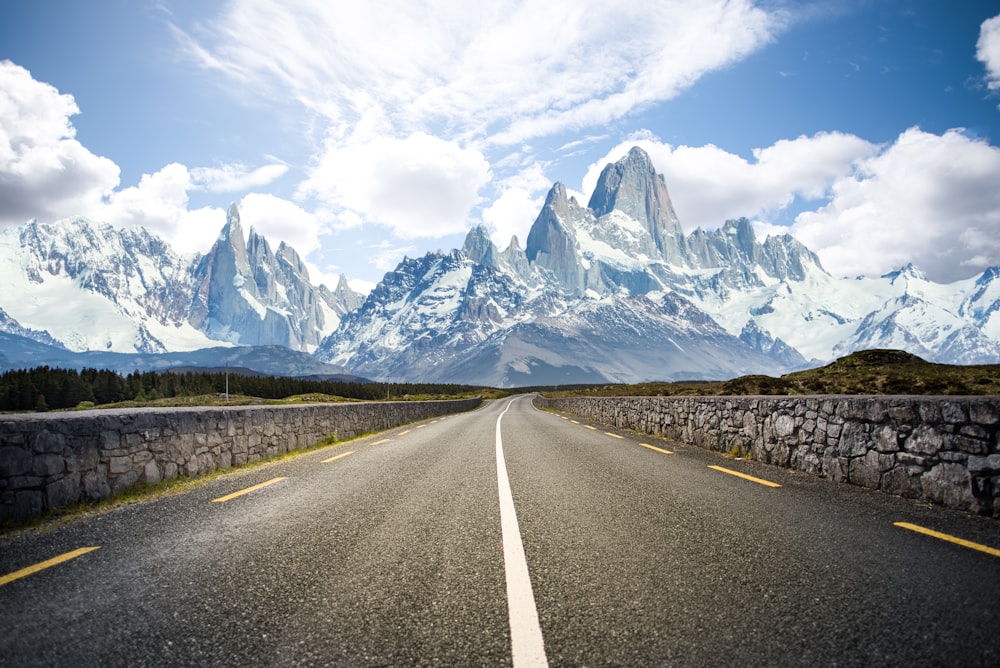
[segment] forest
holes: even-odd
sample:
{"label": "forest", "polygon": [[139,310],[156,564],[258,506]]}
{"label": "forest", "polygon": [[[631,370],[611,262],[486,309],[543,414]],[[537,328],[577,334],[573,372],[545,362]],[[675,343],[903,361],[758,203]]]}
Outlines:
{"label": "forest", "polygon": [[87,369],[79,370],[42,367],[25,370],[10,370],[0,375],[0,411],[43,411],[113,404],[126,401],[146,402],[166,398],[222,394],[228,389],[229,395],[244,395],[264,399],[282,399],[298,395],[315,393],[360,400],[374,400],[416,395],[450,395],[476,390],[472,386],[401,383],[360,383],[344,381],[328,381],[288,377],[241,375],[237,374],[157,371],[134,372],[124,376],[109,370]]}

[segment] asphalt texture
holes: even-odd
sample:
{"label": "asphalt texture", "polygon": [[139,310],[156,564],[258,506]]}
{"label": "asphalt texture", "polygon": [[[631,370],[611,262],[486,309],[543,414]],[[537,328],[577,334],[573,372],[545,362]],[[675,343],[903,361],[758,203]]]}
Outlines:
{"label": "asphalt texture", "polygon": [[[0,537],[0,577],[81,547],[101,548],[0,586],[0,666],[510,666],[511,652],[495,454],[495,430],[505,399],[468,413],[414,424],[217,479],[182,495],[124,507],[63,526]],[[502,423],[504,452],[548,662],[551,666],[827,665],[831,666],[1000,665],[1000,558],[894,526],[908,522],[1000,549],[1000,522],[926,506],[703,450],[617,431],[568,416],[536,410],[525,396],[514,400]],[[777,489],[709,468],[711,464],[781,484]],[[225,502],[211,500],[280,477],[285,479]]]}

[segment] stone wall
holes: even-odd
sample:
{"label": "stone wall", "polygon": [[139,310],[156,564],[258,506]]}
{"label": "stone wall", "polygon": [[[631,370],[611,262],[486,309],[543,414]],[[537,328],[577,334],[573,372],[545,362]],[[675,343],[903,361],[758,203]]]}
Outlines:
{"label": "stone wall", "polygon": [[367,402],[289,406],[213,407],[166,409],[101,410],[60,413],[0,415],[0,522],[20,521],[57,508],[103,499],[141,482],[152,483],[180,476],[193,476],[312,446],[332,436],[342,440],[430,417],[470,410],[482,403],[480,398],[467,400],[410,402]]}
{"label": "stone wall", "polygon": [[659,436],[727,453],[751,453],[753,459],[892,494],[1000,518],[1000,397],[825,396],[783,397],[659,397],[535,399],[538,405],[577,414],[605,424]]}

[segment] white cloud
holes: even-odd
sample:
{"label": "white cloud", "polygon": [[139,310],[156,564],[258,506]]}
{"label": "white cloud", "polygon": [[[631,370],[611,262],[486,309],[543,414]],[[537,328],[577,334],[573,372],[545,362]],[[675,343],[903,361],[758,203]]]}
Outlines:
{"label": "white cloud", "polygon": [[173,163],[152,174],[143,174],[138,185],[126,188],[111,194],[107,204],[91,209],[87,214],[97,219],[119,227],[139,225],[163,238],[178,252],[207,252],[225,223],[225,212],[222,208],[206,207],[194,210],[188,210],[188,192],[193,188],[190,172],[184,165]]}
{"label": "white cloud", "polygon": [[190,170],[193,187],[197,189],[215,193],[236,192],[267,186],[285,174],[289,170],[287,165],[275,163],[263,166],[250,171],[243,164],[233,164],[212,168],[194,168]]}
{"label": "white cloud", "polygon": [[303,209],[292,202],[270,194],[250,193],[241,200],[239,207],[241,223],[248,229],[252,226],[257,233],[263,235],[276,249],[278,242],[283,241],[295,249],[298,254],[304,256],[320,248],[319,235],[321,225],[315,215]]}
{"label": "white cloud", "polygon": [[0,61],[0,225],[21,224],[32,218],[49,221],[87,212],[102,201],[118,185],[120,172],[116,164],[109,159],[92,154],[75,139],[75,129],[69,119],[80,112],[72,96],[61,94],[53,86],[35,80],[27,70],[9,61]]}
{"label": "white cloud", "polygon": [[983,22],[980,29],[980,36],[977,43],[977,59],[984,63],[986,69],[988,86],[992,90],[1000,89],[1000,14]]}
{"label": "white cloud", "polygon": [[512,236],[516,235],[523,250],[529,231],[544,203],[544,196],[551,187],[553,182],[545,175],[543,164],[536,162],[522,165],[517,174],[504,180],[500,185],[500,195],[482,213],[483,222],[491,229],[492,240],[501,250],[507,248]]}
{"label": "white cloud", "polygon": [[1000,190],[997,186],[1000,169],[1000,148],[966,136],[961,130],[951,130],[939,136],[913,127],[900,135],[895,143],[862,163],[856,173],[835,181],[830,202],[818,211],[799,214],[792,233],[818,254],[827,269],[836,275],[881,275],[911,261],[935,281],[951,281],[972,276],[987,267],[1000,264]]}
{"label": "white cloud", "polygon": [[[265,0],[231,1],[223,13],[196,35],[176,30],[192,56],[205,66],[256,88],[270,86],[330,118],[335,126],[369,124],[396,136],[447,126],[451,137],[513,144],[534,136],[606,122],[644,106],[673,97],[704,74],[741,59],[771,41],[782,28],[783,14],[769,14],[748,0],[675,0],[641,4],[626,0],[532,0],[484,4],[450,0],[375,0],[364,3],[331,3],[324,0],[291,0],[279,4]],[[282,44],[282,49],[261,49],[260,44]]]}
{"label": "white cloud", "polygon": [[308,179],[300,185],[299,195],[313,196],[332,207],[350,212],[339,216],[342,224],[356,225],[366,221],[388,226],[399,238],[439,237],[466,230],[470,210],[479,202],[478,190],[490,179],[489,165],[479,150],[468,148],[422,133],[415,133],[404,139],[378,137],[366,143],[340,143],[332,139]]}
{"label": "white cloud", "polygon": [[482,214],[484,223],[491,229],[491,238],[500,250],[507,248],[512,236],[517,235],[520,247],[524,249],[529,231],[544,202],[544,198],[535,196],[525,188],[513,187],[505,190]]}
{"label": "white cloud", "polygon": [[750,218],[765,216],[788,207],[797,198],[814,199],[823,197],[836,179],[851,173],[855,164],[873,153],[877,147],[853,135],[837,133],[820,133],[810,137],[803,136],[790,140],[781,140],[769,147],[753,150],[753,162],[713,145],[695,147],[666,145],[643,131],[610,150],[606,156],[591,165],[583,181],[583,193],[589,198],[605,165],[622,158],[632,146],[639,146],[647,152],[657,170],[664,175],[676,211],[684,230],[717,228],[726,220],[743,216]]}
{"label": "white cloud", "polygon": [[[759,235],[790,232],[820,256],[825,268],[835,275],[882,275],[911,261],[935,281],[951,281],[969,277],[992,265],[1000,265],[1000,149],[984,141],[971,139],[958,129],[937,135],[914,128],[905,131],[889,146],[876,146],[849,134],[828,133],[782,141],[755,151],[753,162],[713,146],[671,147],[642,132],[611,150],[606,157],[591,166],[583,182],[584,193],[590,194],[605,163],[621,158],[635,144],[647,151],[658,171],[664,174],[678,215],[687,231],[699,226],[713,229],[726,219],[741,216],[763,219],[754,224]],[[767,222],[767,216],[804,201],[820,200],[820,209],[800,213],[790,229]]]}

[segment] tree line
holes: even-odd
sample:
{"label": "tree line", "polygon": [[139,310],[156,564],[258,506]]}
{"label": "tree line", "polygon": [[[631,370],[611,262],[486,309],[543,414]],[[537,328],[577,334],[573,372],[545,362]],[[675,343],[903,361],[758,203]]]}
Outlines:
{"label": "tree line", "polygon": [[457,394],[477,389],[471,386],[406,383],[365,383],[272,376],[250,376],[237,374],[159,371],[135,372],[123,376],[113,371],[86,368],[81,371],[44,366],[31,369],[11,370],[0,374],[0,411],[41,411],[133,401],[143,402],[166,398],[226,393],[268,399],[282,399],[300,394],[318,393],[354,399],[373,400],[413,395],[428,395]]}

